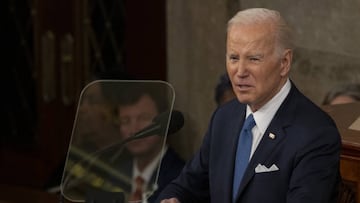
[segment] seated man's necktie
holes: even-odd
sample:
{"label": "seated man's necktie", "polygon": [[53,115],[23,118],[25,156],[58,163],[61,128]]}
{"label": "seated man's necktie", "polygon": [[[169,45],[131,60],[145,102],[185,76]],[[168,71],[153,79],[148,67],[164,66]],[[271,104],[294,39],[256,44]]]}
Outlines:
{"label": "seated man's necktie", "polygon": [[134,192],[130,195],[129,200],[130,201],[137,201],[142,200],[142,198],[143,188],[145,183],[144,179],[140,176],[137,176],[135,180],[136,187]]}

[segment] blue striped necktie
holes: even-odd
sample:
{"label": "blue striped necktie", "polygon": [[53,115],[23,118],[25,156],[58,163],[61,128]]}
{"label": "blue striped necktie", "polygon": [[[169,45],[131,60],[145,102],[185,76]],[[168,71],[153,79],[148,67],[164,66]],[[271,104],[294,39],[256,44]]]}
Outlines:
{"label": "blue striped necktie", "polygon": [[252,139],[253,139],[251,130],[256,124],[252,114],[250,114],[245,121],[239,137],[238,142],[236,154],[235,167],[234,171],[233,188],[233,200],[235,201],[236,196],[243,176],[248,164],[252,146]]}

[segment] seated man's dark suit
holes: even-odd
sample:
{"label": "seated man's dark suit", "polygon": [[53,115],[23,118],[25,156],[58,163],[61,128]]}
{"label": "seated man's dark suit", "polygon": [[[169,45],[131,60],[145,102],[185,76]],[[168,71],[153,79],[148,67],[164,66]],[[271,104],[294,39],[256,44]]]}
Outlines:
{"label": "seated man's dark suit", "polygon": [[[111,151],[104,157],[99,158],[90,165],[83,164],[82,168],[85,173],[83,178],[74,178],[73,180],[77,182],[77,185],[67,187],[66,185],[64,193],[68,196],[77,200],[85,198],[87,194],[93,195],[97,193],[107,195],[106,192],[119,192],[121,191],[127,194],[131,193],[132,184],[131,181],[133,169],[133,158],[127,153],[122,154],[126,158],[122,157],[121,161],[110,162],[107,157],[114,153]],[[177,177],[183,168],[185,163],[173,149],[169,147],[162,158],[160,168],[159,174],[157,169],[152,173],[150,181],[152,183],[156,183],[156,189],[152,188],[153,184],[147,185],[150,191],[154,190],[147,200],[148,203],[153,203],[164,188],[173,180]],[[109,168],[118,173],[115,175],[104,169]],[[102,168],[101,165],[93,164],[100,162],[109,167]],[[103,184],[97,185],[93,185],[93,183],[98,183],[100,179]],[[77,162],[80,164],[81,160]],[[122,176],[115,176],[119,174]],[[78,169],[80,166],[77,166]]]}
{"label": "seated man's dark suit", "polygon": [[[341,141],[338,131],[332,119],[308,99],[292,84],[291,90],[271,121],[249,163],[240,186],[235,202],[240,203],[327,203],[334,202],[336,198],[339,175],[339,165]],[[246,106],[235,100],[216,110],[212,117],[211,122],[200,149],[192,160],[188,162],[180,176],[167,187],[161,194],[158,201],[166,198],[177,197],[181,203],[201,202],[224,203],[232,203],[232,191],[234,168],[234,162],[238,137],[246,115]],[[269,168],[274,164],[279,170],[259,173],[254,171],[259,163]]]}
{"label": "seated man's dark suit", "polygon": [[[153,172],[151,176],[150,183],[156,183],[156,190],[151,194],[147,200],[148,203],[153,203],[156,199],[162,190],[173,180],[179,175],[185,164],[184,160],[180,158],[178,154],[170,147],[168,147],[161,161],[160,169],[159,174],[157,169]],[[121,162],[114,166],[117,170],[131,179],[133,175],[133,159],[128,155],[128,159]],[[115,180],[115,185],[119,186],[127,193],[131,192],[131,184],[124,184],[123,182]],[[148,188],[151,192],[153,184],[149,185],[148,184]],[[158,174],[158,179],[157,177]]]}
{"label": "seated man's dark suit", "polygon": [[[157,190],[155,190],[153,194],[148,198],[148,203],[154,203],[156,199],[162,190],[173,180],[178,176],[183,168],[185,163],[178,155],[173,149],[169,148],[168,149],[163,158],[161,164],[159,174],[159,176],[157,180]],[[155,181],[156,175],[157,170],[152,176],[152,181]]]}

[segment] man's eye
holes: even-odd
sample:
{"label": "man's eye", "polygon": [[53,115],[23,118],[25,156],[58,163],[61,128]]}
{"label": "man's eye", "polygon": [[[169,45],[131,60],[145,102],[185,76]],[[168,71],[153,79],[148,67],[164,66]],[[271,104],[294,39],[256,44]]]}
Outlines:
{"label": "man's eye", "polygon": [[145,123],[151,123],[153,119],[153,116],[152,115],[144,114],[142,116],[141,114],[138,118],[139,121]]}
{"label": "man's eye", "polygon": [[248,59],[253,62],[257,62],[262,61],[263,57],[264,59],[263,55],[254,55],[252,56],[248,56]]}
{"label": "man's eye", "polygon": [[230,55],[229,58],[230,61],[235,61],[239,60],[239,57],[237,56]]}

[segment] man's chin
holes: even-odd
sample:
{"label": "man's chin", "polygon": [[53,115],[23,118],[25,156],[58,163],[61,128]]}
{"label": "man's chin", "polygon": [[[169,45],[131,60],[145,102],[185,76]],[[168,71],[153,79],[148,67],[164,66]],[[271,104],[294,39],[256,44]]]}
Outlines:
{"label": "man's chin", "polygon": [[131,147],[133,148],[128,148],[128,150],[132,155],[137,156],[141,156],[146,153],[144,151],[143,149],[140,149],[136,147]]}
{"label": "man's chin", "polygon": [[250,104],[251,103],[251,99],[250,99],[247,97],[237,97],[240,102],[241,103],[246,104]]}

